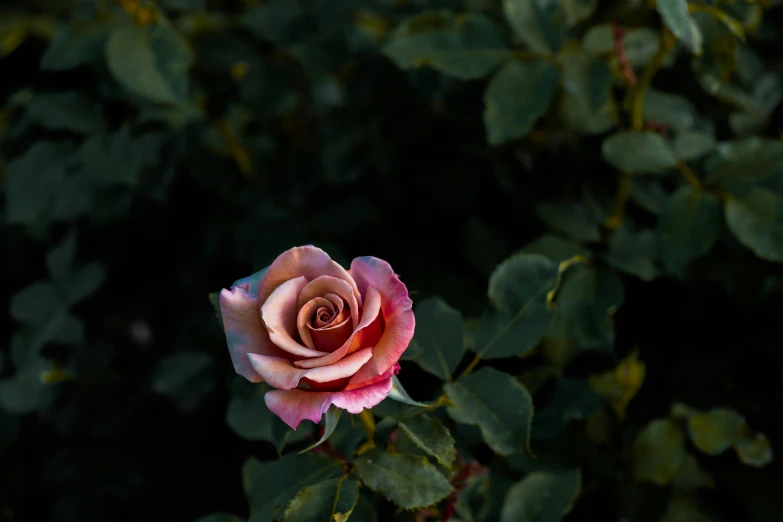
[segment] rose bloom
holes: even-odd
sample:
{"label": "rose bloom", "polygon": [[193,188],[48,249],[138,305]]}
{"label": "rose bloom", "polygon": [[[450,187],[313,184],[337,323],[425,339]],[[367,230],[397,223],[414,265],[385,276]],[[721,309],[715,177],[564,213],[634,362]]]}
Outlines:
{"label": "rose bloom", "polygon": [[398,360],[412,339],[415,321],[407,289],[386,261],[372,257],[355,258],[348,272],[320,249],[312,246],[302,246],[284,252],[266,269],[234,283],[230,290],[222,289],[220,296],[220,306],[230,355],[237,373],[254,383],[265,381],[275,389],[264,395],[268,408],[295,430],[303,418],[318,423],[331,404],[355,414],[379,404],[391,391],[393,377],[399,370]]}

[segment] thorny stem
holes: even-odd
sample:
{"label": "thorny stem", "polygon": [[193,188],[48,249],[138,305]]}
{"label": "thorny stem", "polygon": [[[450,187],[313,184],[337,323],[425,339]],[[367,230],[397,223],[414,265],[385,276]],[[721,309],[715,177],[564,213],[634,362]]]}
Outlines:
{"label": "thorny stem", "polygon": [[[645,68],[638,82],[630,69],[630,76],[625,66],[630,67],[622,42],[623,31],[617,24],[613,24],[615,40],[615,51],[621,64],[624,76],[631,86],[628,92],[628,98],[631,108],[631,125],[633,130],[640,131],[644,128],[643,110],[644,106],[644,95],[653,77],[662,66],[669,52],[675,45],[676,39],[669,29],[664,26],[661,33],[659,47],[657,51]],[[630,195],[631,179],[629,173],[621,172],[618,177],[618,189],[612,212],[604,223],[604,228],[609,231],[613,231],[620,227],[625,215],[625,208]]]}
{"label": "thorny stem", "polygon": [[625,35],[625,30],[620,25],[613,21],[612,25],[612,29],[614,40],[614,49],[617,56],[621,71],[623,76],[630,85],[634,85],[637,80],[629,59],[625,51],[623,39]]}

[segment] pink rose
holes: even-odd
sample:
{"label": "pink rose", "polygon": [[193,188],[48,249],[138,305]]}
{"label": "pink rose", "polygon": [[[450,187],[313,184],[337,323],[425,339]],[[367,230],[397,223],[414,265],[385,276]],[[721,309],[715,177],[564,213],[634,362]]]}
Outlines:
{"label": "pink rose", "polygon": [[379,404],[391,391],[393,377],[399,370],[398,360],[412,339],[415,323],[411,300],[406,288],[387,262],[373,257],[354,258],[349,272],[316,247],[303,245],[284,252],[267,268],[247,278],[236,281],[230,290],[222,289],[220,296],[220,304],[229,350],[236,372],[252,382],[266,382],[275,389],[265,394],[265,401],[270,410],[295,430],[303,418],[318,423],[331,404],[355,414]]}

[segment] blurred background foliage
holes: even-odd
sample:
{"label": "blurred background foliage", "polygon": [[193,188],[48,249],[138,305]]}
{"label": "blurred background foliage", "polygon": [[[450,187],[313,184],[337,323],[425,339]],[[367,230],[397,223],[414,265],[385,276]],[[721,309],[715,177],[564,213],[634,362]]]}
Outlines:
{"label": "blurred background foliage", "polygon": [[[783,440],[779,419],[783,399],[780,312],[783,308],[783,147],[781,129],[783,10],[777,0],[503,0],[0,0],[0,151],[2,262],[0,281],[8,312],[0,322],[0,521],[243,520],[349,520],[574,521],[780,521],[783,512],[783,470],[773,454]],[[287,247],[315,243],[343,263],[360,254],[388,259],[413,294],[418,325],[399,378],[410,395],[429,408],[385,401],[360,421],[328,415],[332,438],[308,454],[297,455],[321,435],[309,422],[293,433],[263,407],[264,385],[251,386],[234,375],[207,294],[267,265]]]}

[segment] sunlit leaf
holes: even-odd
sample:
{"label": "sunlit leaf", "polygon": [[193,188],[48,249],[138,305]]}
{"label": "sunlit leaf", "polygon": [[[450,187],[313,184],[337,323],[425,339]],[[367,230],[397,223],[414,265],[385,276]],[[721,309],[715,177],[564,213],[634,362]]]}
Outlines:
{"label": "sunlit leaf", "polygon": [[685,458],[684,435],[675,421],[668,419],[656,419],[647,425],[637,436],[633,443],[632,450],[632,466],[634,480],[641,482],[649,482],[659,485],[666,485],[674,479]]}
{"label": "sunlit leaf", "polygon": [[644,382],[645,374],[645,365],[638,360],[638,353],[634,351],[625,358],[611,371],[591,376],[589,380],[592,389],[609,400],[618,417],[623,418],[628,405],[638,392]]}

